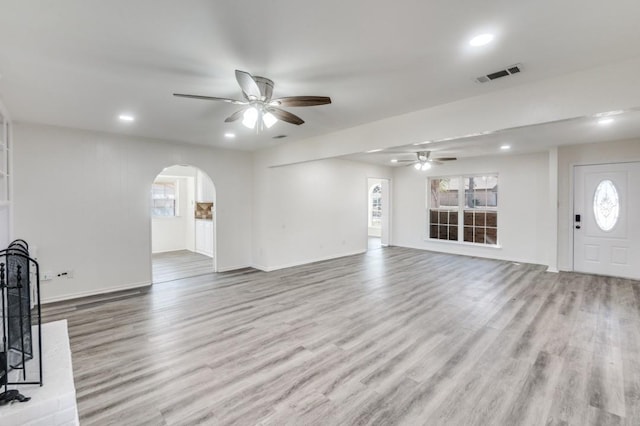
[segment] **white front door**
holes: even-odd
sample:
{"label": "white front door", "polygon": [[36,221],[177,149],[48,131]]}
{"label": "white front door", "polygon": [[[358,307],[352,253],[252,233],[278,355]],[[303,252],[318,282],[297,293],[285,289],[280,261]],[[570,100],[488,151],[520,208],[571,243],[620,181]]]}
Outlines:
{"label": "white front door", "polygon": [[574,167],[574,271],[621,277],[640,279],[640,162],[579,166]]}

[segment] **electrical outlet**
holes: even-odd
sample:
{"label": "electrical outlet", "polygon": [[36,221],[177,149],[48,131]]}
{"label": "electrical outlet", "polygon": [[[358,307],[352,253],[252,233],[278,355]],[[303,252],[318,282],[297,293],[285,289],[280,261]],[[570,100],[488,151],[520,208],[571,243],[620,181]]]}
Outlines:
{"label": "electrical outlet", "polygon": [[54,274],[52,272],[48,271],[46,272],[44,272],[41,277],[41,281],[49,281],[53,279],[54,278]]}
{"label": "electrical outlet", "polygon": [[56,277],[65,278],[73,278],[74,274],[74,271],[72,270],[64,270],[66,271],[62,271],[56,275],[58,276]]}

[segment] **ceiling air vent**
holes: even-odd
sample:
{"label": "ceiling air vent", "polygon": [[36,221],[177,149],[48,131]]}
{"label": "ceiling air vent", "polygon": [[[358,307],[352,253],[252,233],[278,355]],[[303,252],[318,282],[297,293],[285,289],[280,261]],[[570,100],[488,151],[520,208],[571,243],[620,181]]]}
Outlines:
{"label": "ceiling air vent", "polygon": [[497,79],[521,72],[522,68],[522,64],[517,64],[510,66],[505,69],[501,70],[476,78],[475,81],[479,83],[485,83]]}

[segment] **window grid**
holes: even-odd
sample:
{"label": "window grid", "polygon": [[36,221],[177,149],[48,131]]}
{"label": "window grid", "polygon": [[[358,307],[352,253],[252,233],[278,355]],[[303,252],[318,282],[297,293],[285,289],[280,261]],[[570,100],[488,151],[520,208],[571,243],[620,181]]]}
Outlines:
{"label": "window grid", "polygon": [[380,184],[374,186],[371,192],[371,213],[370,222],[372,227],[377,227],[381,226],[382,208],[382,189]]}
{"label": "window grid", "polygon": [[431,203],[429,213],[429,237],[433,239],[456,241],[459,239],[459,199],[458,178],[439,178],[429,180],[430,196]]}
{"label": "window grid", "polygon": [[498,245],[497,211],[498,201],[498,175],[485,175],[483,176],[470,176],[446,178],[432,178],[428,180],[429,193],[428,218],[428,235],[430,239],[461,241],[469,243],[488,245]]}
{"label": "window grid", "polygon": [[152,216],[163,216],[168,217],[177,216],[176,206],[177,190],[177,186],[175,182],[154,182],[152,186]]}

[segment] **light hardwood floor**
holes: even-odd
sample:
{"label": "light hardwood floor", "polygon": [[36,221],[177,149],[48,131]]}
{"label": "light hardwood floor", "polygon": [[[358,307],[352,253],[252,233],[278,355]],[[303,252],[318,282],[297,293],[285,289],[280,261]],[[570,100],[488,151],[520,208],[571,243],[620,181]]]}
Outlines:
{"label": "light hardwood floor", "polygon": [[97,297],[44,307],[45,320],[68,319],[80,416],[82,425],[193,425],[197,424],[282,425],[422,425],[597,425],[640,425],[640,284],[634,281],[569,273],[547,274],[543,267],[390,247],[355,256],[267,273],[248,270],[197,277],[155,285],[148,290],[125,292],[102,301]]}
{"label": "light hardwood floor", "polygon": [[378,249],[382,248],[381,242],[381,238],[379,237],[373,237],[369,236],[368,239],[368,250],[371,250]]}
{"label": "light hardwood floor", "polygon": [[206,274],[210,274],[214,272],[213,262],[212,258],[204,255],[186,250],[180,250],[171,252],[157,253],[152,255],[152,262],[153,282],[158,283],[196,276]]}

